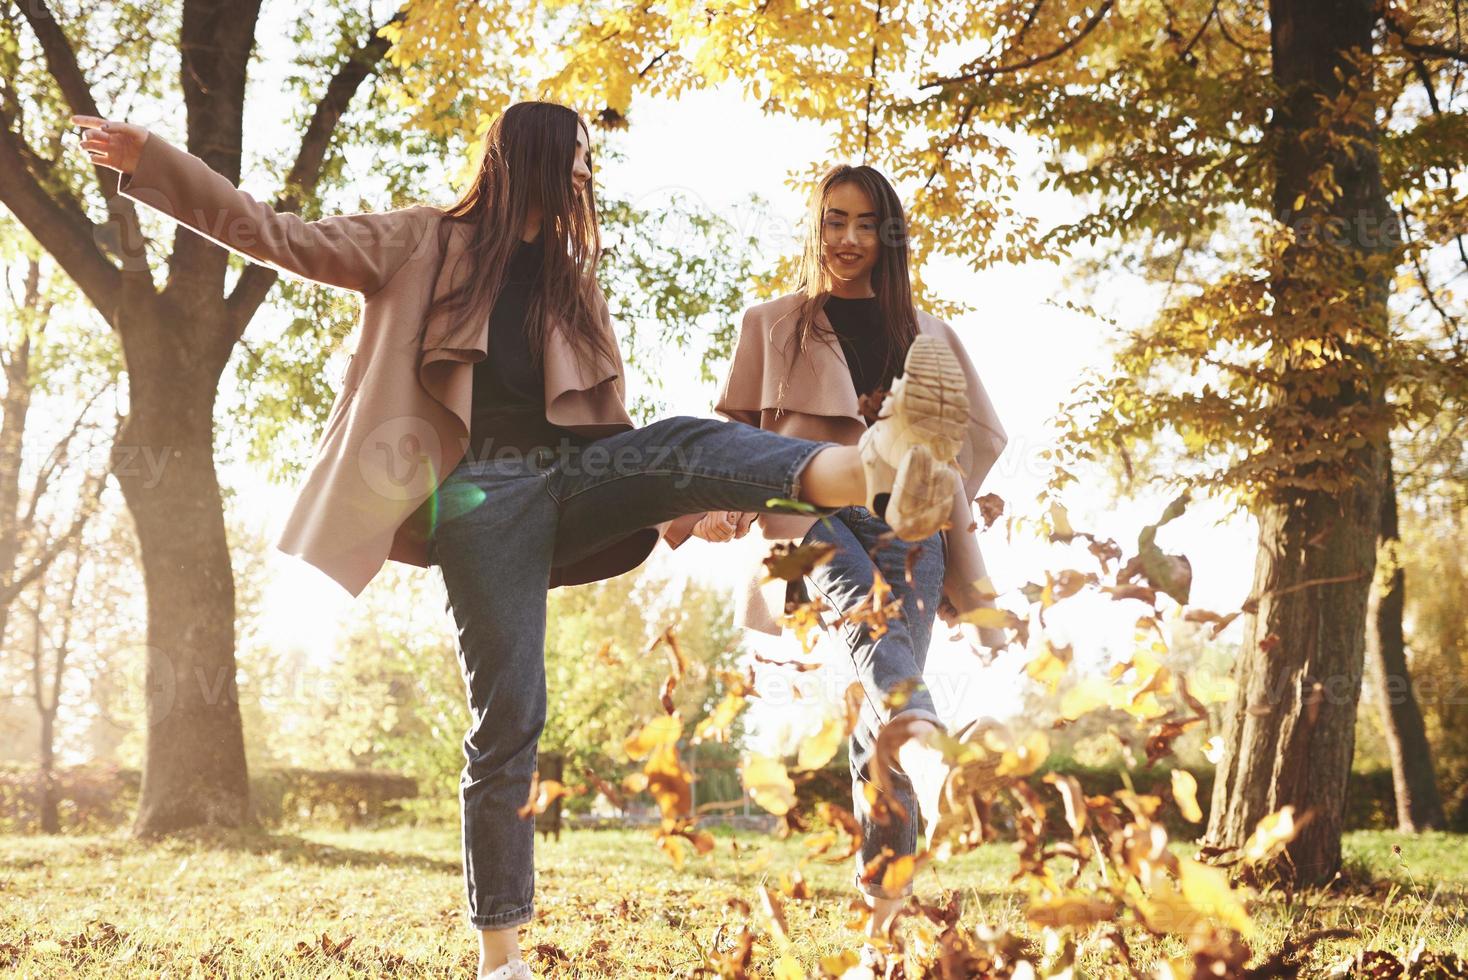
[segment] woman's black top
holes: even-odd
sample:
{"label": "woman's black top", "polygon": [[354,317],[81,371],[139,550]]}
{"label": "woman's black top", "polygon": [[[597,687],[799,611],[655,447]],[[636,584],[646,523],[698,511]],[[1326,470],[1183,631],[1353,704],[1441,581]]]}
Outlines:
{"label": "woman's black top", "polygon": [[592,441],[568,429],[553,425],[544,416],[544,377],[532,354],[527,333],[527,316],[532,298],[540,280],[544,255],[544,235],[530,242],[521,241],[507,266],[501,290],[490,314],[486,357],[474,365],[469,453],[476,459],[493,458],[506,448],[525,454],[544,446],[555,451],[564,439],[574,446]]}
{"label": "woman's black top", "polygon": [[888,335],[875,297],[861,298],[845,298],[832,295],[826,298],[824,310],[841,343],[858,397],[890,388],[901,367],[901,356],[895,353],[888,358]]}

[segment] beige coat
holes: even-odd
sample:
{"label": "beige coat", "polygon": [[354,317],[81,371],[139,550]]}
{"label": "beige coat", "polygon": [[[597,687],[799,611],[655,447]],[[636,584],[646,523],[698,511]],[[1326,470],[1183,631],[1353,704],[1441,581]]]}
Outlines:
{"label": "beige coat", "polygon": [[[437,233],[443,212],[429,205],[309,221],[274,210],[240,190],[198,158],[151,133],[133,173],[120,177],[119,192],[176,219],[218,244],[285,273],[363,294],[359,339],[312,460],[276,544],[281,551],[301,557],[358,596],[387,559],[425,567],[427,535],[437,515],[438,487],[467,452],[473,364],[487,353],[488,309],[468,318],[456,329],[440,314],[423,324],[430,299],[445,291],[468,233],[456,227],[439,276]],[[547,420],[582,434],[599,437],[630,429],[621,360],[583,365],[559,328],[548,331],[544,373]],[[581,583],[620,574],[643,562],[666,525],[638,531],[579,562],[552,570],[552,586]],[[602,329],[613,333],[605,300],[598,293]]]}
{"label": "beige coat", "polygon": [[[829,342],[813,338],[803,359],[795,358],[794,334],[801,294],[792,293],[746,309],[736,350],[715,410],[727,418],[791,436],[854,445],[866,429],[845,355],[824,312],[816,317]],[[954,350],[966,375],[971,421],[957,464],[964,477],[955,487],[949,530],[943,532],[947,553],[943,592],[961,613],[980,605],[971,586],[987,574],[977,540],[971,504],[1008,440],[972,362],[954,331],[943,321],[918,310],[918,331],[944,339]],[[785,582],[779,579],[764,584],[765,568],[757,561],[738,600],[736,623],[772,634],[781,633],[774,617],[783,611]],[[765,539],[800,541],[817,519],[793,514],[761,514],[756,523]],[[674,548],[684,542],[701,514],[674,520],[665,537]]]}

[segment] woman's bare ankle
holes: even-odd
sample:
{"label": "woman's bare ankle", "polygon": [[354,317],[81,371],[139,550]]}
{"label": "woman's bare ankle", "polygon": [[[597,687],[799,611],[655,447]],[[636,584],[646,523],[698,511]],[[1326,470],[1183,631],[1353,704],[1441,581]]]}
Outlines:
{"label": "woman's bare ankle", "polygon": [[509,961],[520,958],[519,937],[519,926],[515,926],[503,929],[479,930],[480,950],[478,974],[483,977]]}

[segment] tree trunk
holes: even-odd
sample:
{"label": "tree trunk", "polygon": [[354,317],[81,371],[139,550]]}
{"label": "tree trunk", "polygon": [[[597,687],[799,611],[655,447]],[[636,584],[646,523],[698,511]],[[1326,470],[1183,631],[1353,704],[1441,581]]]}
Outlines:
{"label": "tree trunk", "polygon": [[[114,471],[136,525],[148,603],[147,740],[135,833],[151,835],[204,823],[236,825],[249,820],[244,744],[234,671],[234,590],[219,486],[212,456],[212,415],[218,380],[236,342],[275,282],[276,270],[249,263],[226,294],[229,255],[189,228],[175,226],[163,290],[156,289],[131,201],[110,193],[117,176],[98,166],[112,221],[99,228],[86,219],[80,202],[34,165],[41,159],[7,117],[0,126],[0,200],[58,262],[121,337],[128,372],[131,413],[115,444]],[[184,0],[177,35],[187,148],[229,181],[239,183],[247,80],[261,0]],[[275,209],[295,212],[315,191],[336,125],[361,84],[375,72],[390,43],[376,28],[360,43],[344,35],[345,57],[316,103]],[[46,0],[20,4],[62,98],[54,114],[102,115],[74,49]],[[6,472],[0,460],[0,490]],[[405,19],[400,10],[388,23]]]}
{"label": "tree trunk", "polygon": [[[1244,844],[1262,818],[1288,805],[1303,824],[1277,867],[1283,877],[1303,886],[1328,882],[1339,870],[1345,792],[1351,764],[1363,667],[1368,592],[1374,567],[1387,429],[1378,357],[1386,336],[1389,262],[1381,259],[1393,218],[1383,192],[1370,109],[1322,133],[1316,115],[1344,92],[1370,93],[1370,80],[1343,56],[1353,48],[1370,53],[1376,16],[1372,0],[1271,0],[1273,72],[1282,94],[1272,122],[1275,215],[1297,232],[1272,271],[1273,328],[1286,379],[1272,395],[1280,427],[1291,440],[1274,446],[1298,459],[1258,507],[1260,537],[1251,614],[1245,620],[1245,645],[1234,671],[1239,691],[1225,718],[1225,754],[1215,781],[1206,845],[1211,851],[1234,852]],[[1332,198],[1320,193],[1316,182],[1329,167],[1340,189]],[[1349,139],[1353,154],[1340,151]]]}
{"label": "tree trunk", "polygon": [[201,824],[240,826],[249,822],[247,769],[236,682],[234,586],[222,502],[213,456],[213,411],[220,365],[189,341],[215,336],[223,327],[194,312],[179,311],[156,299],[124,307],[133,320],[120,332],[127,361],[131,410],[120,440],[115,471],[134,522],[140,548],[148,607],[146,688],[148,732],[134,834],[147,837]]}
{"label": "tree trunk", "polygon": [[1399,830],[1409,833],[1445,828],[1445,816],[1423,718],[1407,666],[1402,619],[1405,600],[1405,578],[1396,553],[1400,545],[1396,494],[1391,459],[1388,455],[1382,498],[1380,543],[1391,564],[1385,590],[1373,590],[1373,612],[1367,646],[1371,662],[1371,673],[1378,695],[1382,725],[1392,763]]}
{"label": "tree trunk", "polygon": [[54,726],[55,710],[41,712],[40,751],[40,762],[38,770],[37,795],[40,831],[47,834],[60,834],[58,802],[55,785],[54,758]]}

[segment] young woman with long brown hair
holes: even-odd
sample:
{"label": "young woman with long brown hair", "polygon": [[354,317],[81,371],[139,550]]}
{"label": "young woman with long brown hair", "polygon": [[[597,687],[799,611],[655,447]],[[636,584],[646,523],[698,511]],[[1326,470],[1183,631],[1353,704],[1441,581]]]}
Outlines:
{"label": "young woman with long brown hair", "polygon": [[[879,495],[864,505],[845,506],[826,518],[716,511],[678,523],[700,537],[718,542],[746,534],[757,516],[764,538],[832,544],[835,556],[805,576],[823,606],[845,615],[864,603],[879,575],[902,605],[900,617],[890,619],[880,636],[866,624],[849,623],[841,631],[864,693],[862,712],[849,740],[854,809],[863,833],[854,882],[872,909],[867,931],[873,939],[884,932],[912,883],[884,877],[893,860],[915,853],[919,813],[928,819],[930,837],[948,768],[929,740],[944,727],[922,676],[936,613],[941,609],[977,643],[1003,645],[997,631],[980,631],[953,614],[993,604],[978,583],[986,577],[970,505],[1007,439],[963,344],[946,323],[915,308],[910,283],[906,220],[898,194],[881,173],[868,166],[837,165],[822,176],[810,199],[796,290],[745,310],[737,348],[715,410],[726,417],[785,434],[846,444],[865,443],[886,423],[880,420],[912,403],[947,398],[952,390],[963,391],[968,412],[944,453],[957,461],[947,493],[928,502],[940,515],[915,522],[912,511]],[[895,732],[900,767],[887,776],[900,809],[886,820],[868,798],[878,735],[888,725],[906,726]],[[775,617],[787,604],[783,581],[762,590],[756,569],[737,619],[747,627],[778,633]],[[869,965],[879,957],[870,943],[862,952]]]}
{"label": "young woman with long brown hair", "polygon": [[[471,716],[460,783],[468,917],[480,936],[479,974],[501,980],[530,976],[519,954],[519,927],[532,918],[534,822],[517,814],[528,798],[546,709],[544,638],[547,589],[617,575],[639,564],[676,517],[709,510],[772,511],[778,498],[799,499],[827,511],[890,494],[889,510],[911,515],[907,534],[930,536],[947,494],[946,476],[967,409],[963,388],[950,386],[958,366],[932,354],[907,369],[941,398],[904,402],[857,447],[790,437],[712,419],[674,417],[634,429],[626,412],[622,362],[595,271],[600,254],[588,129],[574,110],[548,102],[511,105],[488,129],[475,182],[457,203],[306,220],[258,202],[195,157],[135,124],[87,116],[72,117],[91,161],[121,172],[119,190],[226,248],[290,274],[362,293],[361,335],[278,547],[303,557],[357,595],[387,559],[440,568],[454,621]],[[186,305],[186,283],[174,297]]]}

